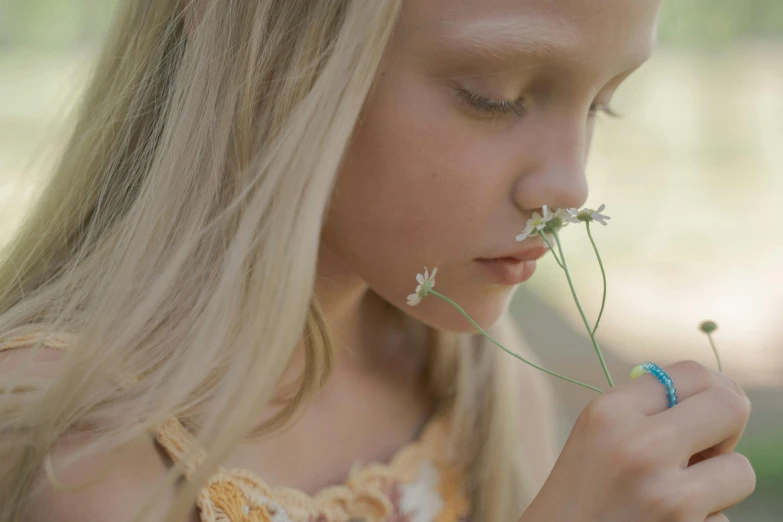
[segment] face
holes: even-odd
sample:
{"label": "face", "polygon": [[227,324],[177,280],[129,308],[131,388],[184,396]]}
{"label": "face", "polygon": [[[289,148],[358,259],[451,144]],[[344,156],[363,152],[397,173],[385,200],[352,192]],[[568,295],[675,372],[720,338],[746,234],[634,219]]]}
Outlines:
{"label": "face", "polygon": [[490,326],[504,312],[516,285],[530,277],[534,263],[506,259],[492,263],[484,260],[503,258],[534,258],[542,254],[540,237],[516,242],[528,218],[545,204],[552,208],[580,207],[586,202],[588,190],[584,172],[596,116],[607,108],[619,84],[649,57],[654,39],[660,0],[411,0],[404,3],[399,24],[380,69],[337,182],[322,236],[319,276],[366,285],[385,300],[428,325],[452,331],[472,331],[470,324],[449,304],[430,296],[414,307],[407,306],[405,297],[416,289],[415,273],[438,266],[435,289],[459,303],[481,326]]}

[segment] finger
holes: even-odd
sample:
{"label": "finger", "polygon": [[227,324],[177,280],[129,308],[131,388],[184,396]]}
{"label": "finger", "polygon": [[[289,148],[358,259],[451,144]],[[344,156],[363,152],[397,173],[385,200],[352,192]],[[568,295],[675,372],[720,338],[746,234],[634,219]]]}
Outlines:
{"label": "finger", "polygon": [[[722,386],[734,391],[742,396],[746,396],[744,390],[730,378],[722,373],[710,369],[694,361],[687,360],[663,367],[664,371],[668,374],[674,384],[680,402],[711,387]],[[608,395],[623,394],[623,401],[628,401],[630,406],[642,415],[650,416],[668,409],[668,403],[665,391],[665,386],[654,376],[650,374],[645,374],[637,378],[620,384],[604,394]]]}
{"label": "finger", "polygon": [[721,386],[716,386],[687,398],[675,407],[667,409],[649,418],[650,422],[669,428],[667,432],[673,433],[672,441],[676,444],[675,454],[682,460],[682,467],[686,467],[691,457],[695,454],[710,449],[717,455],[732,452],[745,429],[750,413],[749,403],[733,391]]}
{"label": "finger", "polygon": [[749,461],[744,455],[735,452],[714,457],[689,467],[683,471],[685,488],[686,492],[695,502],[699,502],[705,513],[716,513],[734,506],[746,499],[756,488],[756,475]]}
{"label": "finger", "polygon": [[729,522],[729,520],[726,516],[721,513],[718,513],[711,515],[705,519],[705,522]]}

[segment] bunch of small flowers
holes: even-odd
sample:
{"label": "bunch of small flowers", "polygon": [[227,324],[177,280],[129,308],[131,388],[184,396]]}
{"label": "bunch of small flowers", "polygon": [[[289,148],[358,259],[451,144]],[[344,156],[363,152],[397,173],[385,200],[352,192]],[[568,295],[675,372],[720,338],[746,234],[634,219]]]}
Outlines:
{"label": "bunch of small flowers", "polygon": [[[596,338],[595,334],[604,311],[607,292],[607,281],[604,266],[590,228],[591,223],[597,222],[606,227],[611,218],[603,213],[605,205],[601,204],[596,211],[590,208],[578,209],[574,208],[564,209],[556,209],[553,213],[547,205],[543,206],[540,213],[534,212],[521,233],[516,236],[516,241],[520,242],[537,235],[547,244],[555,260],[566,276],[573,298],[587,331],[588,335],[597,355],[610,387],[615,386]],[[596,255],[603,279],[603,291],[601,307],[595,323],[591,325],[582,307],[576,292],[567,263],[559,234],[560,230],[568,225],[585,223],[587,233]],[[572,379],[536,365],[503,346],[476,323],[465,311],[462,307],[446,296],[434,290],[437,267],[430,274],[425,266],[424,274],[417,274],[416,279],[418,284],[414,293],[407,297],[407,305],[414,306],[420,303],[422,299],[432,295],[451,304],[483,335],[503,350],[518,359],[546,373],[601,393],[600,389]],[[718,327],[713,321],[706,321],[700,324],[700,330],[707,335],[718,363],[719,370],[722,371],[722,366],[711,335]]]}

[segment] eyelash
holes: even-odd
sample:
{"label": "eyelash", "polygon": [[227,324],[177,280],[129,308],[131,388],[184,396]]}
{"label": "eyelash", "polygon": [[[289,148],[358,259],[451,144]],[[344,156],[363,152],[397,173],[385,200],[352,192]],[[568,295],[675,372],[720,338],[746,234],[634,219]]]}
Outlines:
{"label": "eyelash", "polygon": [[[468,90],[458,85],[457,91],[464,101],[472,108],[482,113],[495,117],[513,114],[517,116],[523,116],[526,108],[523,99],[511,100],[499,100],[483,96]],[[589,113],[591,117],[600,112],[601,112],[612,118],[619,118],[623,117],[607,104],[593,104]]]}
{"label": "eyelash", "polygon": [[498,100],[480,95],[464,88],[458,85],[457,91],[464,101],[472,108],[482,113],[494,116],[502,116],[512,114],[519,116],[523,116],[525,108],[524,101],[521,99],[511,101],[509,100]]}

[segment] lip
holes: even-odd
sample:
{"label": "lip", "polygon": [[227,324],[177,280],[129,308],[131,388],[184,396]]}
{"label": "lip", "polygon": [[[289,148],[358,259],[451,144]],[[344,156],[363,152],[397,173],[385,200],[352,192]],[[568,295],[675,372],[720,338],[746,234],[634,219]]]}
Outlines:
{"label": "lip", "polygon": [[504,254],[487,258],[479,258],[479,260],[505,260],[511,262],[516,261],[520,262],[527,261],[536,261],[545,255],[549,249],[547,245],[542,241],[531,246],[504,253]]}
{"label": "lip", "polygon": [[549,249],[544,243],[512,252],[503,256],[492,258],[479,258],[475,260],[490,278],[497,283],[504,285],[516,285],[527,281],[533,276],[537,266],[536,261],[545,255]]}

